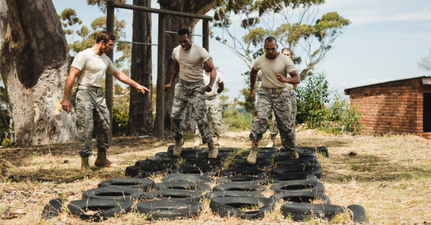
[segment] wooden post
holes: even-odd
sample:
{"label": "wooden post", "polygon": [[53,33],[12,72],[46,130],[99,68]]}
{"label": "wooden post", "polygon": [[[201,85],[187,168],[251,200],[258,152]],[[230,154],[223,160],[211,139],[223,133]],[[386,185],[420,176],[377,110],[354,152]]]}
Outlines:
{"label": "wooden post", "polygon": [[[108,109],[110,113],[110,123],[111,131],[109,137],[109,144],[112,145],[113,120],[112,116],[113,96],[113,78],[111,74],[106,73],[105,78],[105,96]],[[112,0],[108,0],[107,3],[107,32],[114,33],[114,9]],[[107,55],[113,62],[113,50],[111,50]]]}
{"label": "wooden post", "polygon": [[202,20],[203,30],[203,46],[209,53],[209,20],[204,19]]}
{"label": "wooden post", "polygon": [[[163,87],[165,83],[164,79],[165,67],[164,59],[165,53],[165,46],[166,38],[165,34],[166,22],[166,16],[162,14],[159,14],[158,44],[158,48],[157,71],[158,71],[157,78],[157,85],[156,108],[156,118],[157,136],[159,140],[164,140],[164,114],[165,116],[164,109],[164,92]],[[175,87],[170,87],[173,88]]]}

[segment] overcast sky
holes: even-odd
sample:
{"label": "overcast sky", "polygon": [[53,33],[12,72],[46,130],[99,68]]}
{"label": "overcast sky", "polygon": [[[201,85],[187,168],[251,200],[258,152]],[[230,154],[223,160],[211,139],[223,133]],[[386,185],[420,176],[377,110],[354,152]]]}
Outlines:
{"label": "overcast sky", "polygon": [[[324,72],[330,84],[330,88],[342,93],[345,88],[353,87],[378,82],[422,76],[431,76],[431,71],[426,72],[420,69],[417,64],[420,59],[429,55],[431,46],[431,0],[413,0],[409,1],[401,0],[328,0],[319,9],[320,14],[335,11],[341,16],[352,21],[324,62],[317,67],[317,72]],[[232,98],[240,97],[239,91],[246,85],[241,74],[248,70],[247,66],[225,46],[214,40],[210,40],[210,52],[219,71],[225,77],[225,85],[230,91],[224,94]],[[85,0],[66,1],[62,0],[52,0],[59,15],[66,8],[73,8],[88,27],[93,19],[102,15],[96,6],[88,6]],[[127,33],[125,40],[131,41],[132,21],[132,12],[128,10],[121,10],[115,15],[126,21]],[[157,34],[157,15],[153,14],[153,34]],[[195,33],[201,33],[201,24],[197,25]],[[156,83],[157,73],[153,70],[153,82]],[[195,38],[195,43],[201,45],[201,38]],[[153,56],[153,68],[156,68],[156,58]],[[158,8],[157,2],[153,0],[152,7]],[[157,54],[157,48],[153,46],[153,55]],[[157,43],[156,35],[152,42]],[[132,4],[130,0],[126,4]]]}

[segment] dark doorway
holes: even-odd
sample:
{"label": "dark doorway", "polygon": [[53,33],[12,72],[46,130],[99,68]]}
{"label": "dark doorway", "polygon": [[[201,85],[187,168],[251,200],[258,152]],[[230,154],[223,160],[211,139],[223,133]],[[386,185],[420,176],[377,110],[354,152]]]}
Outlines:
{"label": "dark doorway", "polygon": [[431,132],[431,93],[424,93],[423,100],[423,132]]}

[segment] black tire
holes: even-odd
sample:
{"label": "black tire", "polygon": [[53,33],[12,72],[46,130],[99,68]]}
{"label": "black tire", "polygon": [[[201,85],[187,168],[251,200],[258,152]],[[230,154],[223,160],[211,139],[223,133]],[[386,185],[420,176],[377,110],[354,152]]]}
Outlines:
{"label": "black tire", "polygon": [[320,146],[318,147],[317,148],[317,153],[323,154],[325,157],[329,157],[329,155],[328,150],[326,146]]}
{"label": "black tire", "polygon": [[355,205],[350,205],[347,207],[352,213],[352,218],[353,222],[358,223],[364,223],[366,220],[365,208],[360,205],[353,204]]}
{"label": "black tire", "polygon": [[229,164],[228,168],[231,169],[240,168],[257,169],[262,169],[260,170],[267,169],[272,169],[273,167],[273,165],[270,160],[266,159],[264,160],[258,160],[256,161],[256,165],[251,165],[246,162],[238,162]]}
{"label": "black tire", "polygon": [[181,165],[184,167],[206,167],[219,168],[223,167],[224,163],[222,160],[218,159],[199,158],[185,158],[185,162]]}
{"label": "black tire", "polygon": [[106,187],[111,186],[119,186],[124,187],[135,188],[139,189],[143,191],[148,191],[153,188],[155,184],[154,181],[148,179],[136,178],[111,178],[113,179],[108,179],[101,182],[98,186],[98,188]]}
{"label": "black tire", "polygon": [[262,192],[266,190],[266,187],[260,185],[254,184],[245,183],[241,182],[233,182],[235,183],[224,184],[218,185],[213,188],[213,191],[236,191],[255,192]]}
{"label": "black tire", "polygon": [[148,219],[160,220],[158,219],[170,219],[168,220],[181,219],[195,217],[199,215],[203,208],[202,204],[198,202],[187,201],[175,200],[163,200],[159,201],[153,201],[141,202],[137,204],[137,210],[141,213],[150,215]]}
{"label": "black tire", "polygon": [[255,176],[259,178],[265,178],[269,175],[268,174],[266,171],[254,169],[242,168],[238,168],[236,169],[229,169],[223,170],[220,172],[220,176],[228,176],[226,177],[233,176],[242,175]]}
{"label": "black tire", "polygon": [[308,192],[286,192],[284,193],[280,193],[272,195],[271,198],[274,198],[277,202],[277,200],[281,199],[286,202],[306,203],[310,203],[316,200],[320,200],[324,203],[326,204],[330,204],[330,200],[328,196],[322,193],[314,194],[316,193]]}
{"label": "black tire", "polygon": [[171,189],[180,190],[192,190],[201,193],[212,191],[211,187],[209,185],[200,183],[196,183],[181,181],[178,181],[174,182],[165,182],[159,183],[155,185],[156,190],[167,190]]}
{"label": "black tire", "polygon": [[183,167],[173,171],[173,174],[179,173],[186,174],[207,175],[210,176],[216,176],[218,175],[218,171],[216,168],[206,167]]}
{"label": "black tire", "polygon": [[150,166],[158,168],[166,168],[171,169],[178,168],[178,160],[171,160],[157,159],[149,160],[151,159],[148,159],[144,160],[140,160],[135,163],[135,166]]}
{"label": "black tire", "polygon": [[263,198],[265,197],[262,193],[258,192],[254,192],[236,191],[215,191],[211,192],[208,192],[204,194],[204,197],[208,199],[216,198],[221,197],[248,197]]}
{"label": "black tire", "polygon": [[57,198],[49,201],[45,206],[42,212],[41,217],[42,219],[47,220],[57,216],[61,213],[63,212],[63,205],[65,204],[66,200],[66,199],[61,198]]}
{"label": "black tire", "polygon": [[277,148],[263,147],[259,147],[258,149],[258,153],[277,153],[281,151]]}
{"label": "black tire", "polygon": [[[126,167],[125,174],[125,176],[135,177],[142,178],[146,178],[151,176],[155,174],[172,173],[172,171],[171,169],[161,168],[153,168],[153,170],[144,170],[149,168],[147,168],[147,166],[144,167],[140,166],[128,166],[130,167]],[[154,170],[155,169],[161,169],[159,170]]]}
{"label": "black tire", "polygon": [[[315,148],[307,147],[297,147],[296,150],[300,158],[303,157],[316,156],[316,150]],[[281,150],[280,157],[283,154],[289,154],[287,150],[284,147],[279,150]]]}
{"label": "black tire", "polygon": [[[213,198],[210,203],[210,207],[213,213],[220,215],[220,217],[239,217],[243,219],[250,219],[248,220],[256,219],[260,219],[264,218],[266,212],[272,211],[275,207],[275,203],[274,199],[270,198],[264,198],[242,197],[221,197],[217,198]],[[263,205],[259,209],[250,211],[245,211],[238,209],[244,206],[249,206],[251,205]]]}
{"label": "black tire", "polygon": [[272,170],[271,173],[272,175],[291,174],[299,175],[304,174],[309,174],[314,175],[318,178],[320,178],[322,174],[320,163],[317,162],[314,166],[300,165],[295,165],[279,167]]}
{"label": "black tire", "polygon": [[238,175],[238,176],[225,177],[221,178],[217,178],[216,181],[217,184],[223,184],[240,182],[252,184],[263,185],[266,183],[266,180],[262,178],[260,178],[253,176],[242,175]]}
{"label": "black tire", "polygon": [[312,175],[304,179],[299,179],[283,181],[278,182],[275,184],[271,185],[270,189],[274,190],[273,188],[278,189],[276,190],[282,189],[280,190],[284,190],[299,189],[296,187],[297,185],[302,187],[304,186],[309,187],[317,185],[318,181],[316,176]]}
{"label": "black tire", "polygon": [[[196,155],[204,152],[204,150],[193,148],[182,148],[182,150],[180,156],[186,158],[195,158],[198,156]],[[156,153],[156,159],[158,156],[165,157],[177,157],[173,155],[173,149],[171,150],[166,151],[168,152],[162,152]]]}
{"label": "black tire", "polygon": [[[133,201],[125,200],[100,199],[99,199],[90,199],[86,200],[79,200],[70,202],[67,207],[70,214],[78,216],[82,219],[85,220],[100,221],[110,217],[114,217],[119,214],[123,214],[131,211],[133,203]],[[103,210],[97,214],[91,215],[87,215],[84,210],[86,209],[95,211],[98,210]]]}
{"label": "black tire", "polygon": [[291,173],[293,174],[288,174],[276,175],[268,178],[268,183],[273,184],[279,183],[284,181],[293,180],[304,179],[308,179],[311,177],[316,177],[317,180],[317,177],[313,175],[309,174],[299,174]]}
{"label": "black tire", "polygon": [[324,184],[320,182],[314,183],[316,184],[311,184],[307,182],[298,182],[287,181],[272,185],[270,188],[272,190],[276,193],[295,192],[308,192],[316,194],[319,193],[323,193],[325,189]]}
{"label": "black tire", "polygon": [[304,203],[300,203],[290,202],[287,204],[285,204],[280,207],[281,212],[285,217],[290,216],[295,221],[299,221],[310,220],[312,216],[325,218],[330,219],[337,214],[344,212],[344,208],[342,206],[327,204],[320,204]]}
{"label": "black tire", "polygon": [[144,193],[143,197],[147,200],[170,200],[168,199],[187,201],[199,201],[203,196],[199,192],[190,190],[181,190],[169,189],[167,190],[153,191]]}
{"label": "black tire", "polygon": [[210,183],[212,182],[212,178],[208,176],[204,175],[188,174],[172,174],[164,177],[163,182],[185,181],[187,182],[198,183]]}
{"label": "black tire", "polygon": [[108,186],[110,187],[97,188],[88,190],[83,192],[82,197],[83,200],[92,199],[103,199],[124,200],[133,200],[142,198],[144,192],[138,189],[125,187],[117,186]]}
{"label": "black tire", "polygon": [[281,167],[279,166],[295,165],[299,165],[310,164],[314,162],[317,162],[318,160],[316,156],[312,156],[310,157],[304,157],[295,159],[291,159],[286,157],[278,157],[274,158],[275,163],[276,161],[276,166]]}

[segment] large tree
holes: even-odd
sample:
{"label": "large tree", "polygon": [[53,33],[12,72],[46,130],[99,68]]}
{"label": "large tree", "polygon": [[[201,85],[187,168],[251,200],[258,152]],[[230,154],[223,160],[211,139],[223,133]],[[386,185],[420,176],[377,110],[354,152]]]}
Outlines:
{"label": "large tree", "polygon": [[[316,18],[319,12],[318,6],[324,3],[324,0],[280,0],[262,1],[258,0],[246,1],[240,1],[220,0],[214,14],[215,21],[214,26],[222,29],[222,32],[216,32],[216,28],[213,33],[217,33],[216,39],[227,46],[239,57],[244,61],[247,66],[251,69],[255,58],[263,53],[263,42],[266,37],[273,36],[277,38],[279,46],[290,48],[294,53],[294,62],[304,65],[301,72],[301,77],[304,79],[310,69],[311,70],[324,59],[333,46],[338,37],[342,34],[345,28],[350,24],[349,20],[339,16],[337,12],[330,12],[325,14],[320,18]],[[241,21],[240,26],[243,28],[244,36],[240,38],[232,32],[238,27],[231,28],[232,20],[239,18]]]}
{"label": "large tree", "polygon": [[[130,106],[128,128],[128,135],[137,135],[150,133],[153,131],[152,98],[151,92],[143,95],[132,88],[130,94]],[[132,55],[131,78],[140,84],[150,88],[152,87],[152,53],[150,45],[134,44],[132,50]],[[134,11],[133,16],[133,42],[150,43],[152,42],[151,37],[151,13],[146,12]],[[134,0],[133,4],[147,7],[151,7],[151,0]]]}
{"label": "large tree", "polygon": [[[164,9],[176,11],[191,13],[203,15],[216,6],[216,0],[208,0],[204,1],[200,0],[179,0],[175,1],[165,0],[158,0],[161,9]],[[179,45],[178,40],[178,36],[175,34],[166,33],[165,52],[165,82],[169,82],[171,76],[174,63],[172,57],[172,52],[173,48]],[[196,25],[199,21],[198,19],[194,19],[183,17],[171,16],[167,16],[166,23],[166,31],[173,31],[175,32],[182,28],[187,28],[193,33]],[[155,118],[158,119],[164,119],[165,128],[171,127],[171,119],[170,119],[173,101],[174,91],[174,87],[177,81],[176,80],[171,89],[165,93],[165,114],[164,118]],[[186,116],[185,126],[191,129],[196,129],[190,124],[194,124],[191,121],[190,116]],[[155,129],[159,129],[156,126]],[[190,110],[187,112],[190,113]]]}
{"label": "large tree", "polygon": [[73,113],[68,114],[62,110],[61,103],[65,80],[68,70],[68,52],[65,36],[51,0],[0,0],[0,30],[1,44],[0,53],[1,57],[0,72],[7,91],[13,119],[16,139],[16,143],[22,145],[57,143],[70,141],[76,136],[75,117]]}

